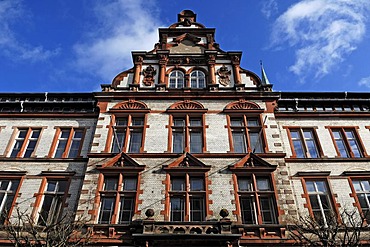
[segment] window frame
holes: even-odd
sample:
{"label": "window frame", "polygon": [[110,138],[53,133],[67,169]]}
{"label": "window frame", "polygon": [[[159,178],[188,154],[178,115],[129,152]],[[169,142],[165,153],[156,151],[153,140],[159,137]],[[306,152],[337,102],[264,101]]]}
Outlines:
{"label": "window frame", "polygon": [[[277,198],[277,193],[273,173],[271,172],[260,172],[247,171],[243,172],[235,172],[233,175],[234,186],[237,211],[238,212],[237,216],[238,220],[243,224],[254,225],[274,225],[279,224],[279,213],[278,206],[276,202]],[[248,198],[252,198],[254,205],[254,222],[246,223],[244,219],[246,216],[242,213],[244,212],[242,204],[242,200]],[[263,218],[261,202],[261,198],[269,198],[269,201],[271,208],[269,209],[272,222],[265,222]],[[257,184],[258,178],[267,178],[269,182],[270,189],[272,189],[268,191],[258,190],[258,186]],[[251,183],[251,190],[240,190],[240,180],[249,178]]]}
{"label": "window frame", "polygon": [[[173,69],[175,70],[171,70],[168,74],[168,88],[173,89],[182,89],[186,87],[186,82],[185,75],[186,77],[186,72],[183,71],[178,69]],[[174,86],[171,86],[171,79],[174,79],[175,81],[175,82]],[[182,85],[183,86],[179,87],[179,79],[183,79],[182,80]],[[172,76],[173,73],[176,73],[176,75]],[[182,78],[179,76],[179,72],[181,76],[182,74]]]}
{"label": "window frame", "polygon": [[[11,140],[9,143],[7,150],[7,157],[12,158],[32,158],[36,157],[35,153],[39,144],[39,142],[41,138],[43,130],[43,127],[15,127],[12,136]],[[33,134],[35,130],[39,131],[38,137],[37,137],[35,145],[32,150],[32,151],[28,157],[24,157],[29,145],[30,140],[35,139],[32,135]],[[14,151],[17,144],[17,139],[22,140],[22,143],[16,155],[12,156],[12,154]],[[19,135],[22,131],[26,131],[25,137],[21,138],[20,139]]]}
{"label": "window frame", "polygon": [[[369,172],[347,172],[343,175],[349,175],[348,180],[352,193],[349,195],[354,198],[355,201],[354,206],[357,207],[359,212],[366,222],[368,224],[370,224],[370,198],[367,198],[367,194],[370,197],[370,190],[363,190],[359,193],[358,192],[355,187],[354,182],[355,181],[366,181],[370,183],[370,176]],[[358,194],[363,194],[365,194],[365,200],[367,204],[368,208],[364,209],[361,204],[360,201]],[[367,210],[369,212],[364,212]],[[365,174],[360,174],[363,173]]]}
{"label": "window frame", "polygon": [[[196,153],[202,153],[206,152],[206,130],[207,126],[205,124],[205,114],[201,113],[174,112],[169,115],[169,125],[168,148],[168,152],[174,153],[174,143],[175,145],[174,137],[174,133],[179,133],[183,133],[183,151],[175,153],[182,153],[187,152],[191,153],[192,147],[192,143],[191,139],[192,133],[200,133],[201,142],[200,152],[193,152]],[[184,126],[175,126],[175,119],[180,119],[184,120]],[[195,125],[195,126],[191,125],[191,119],[200,119],[201,122],[199,126]],[[181,131],[182,128],[182,132]]]}
{"label": "window frame", "polygon": [[[332,141],[337,154],[336,158],[361,158],[368,157],[367,153],[366,152],[365,147],[360,136],[358,132],[359,127],[343,126],[326,126],[329,130]],[[353,134],[360,157],[356,157],[352,149],[348,139],[349,139],[346,133],[347,131],[351,131]],[[339,148],[336,142],[336,140],[341,140],[343,143],[346,154],[347,154],[346,157],[342,156]],[[334,133],[334,131],[339,131],[340,136],[341,135],[342,139],[336,139]]]}
{"label": "window frame", "polygon": [[[291,151],[292,153],[291,158],[320,158],[324,157],[324,156],[320,142],[316,131],[317,127],[307,127],[287,126],[282,127],[285,128],[287,132],[289,140]],[[317,157],[311,157],[311,156],[307,143],[307,138],[304,137],[304,131],[310,131],[312,134],[312,139],[315,145],[316,150],[317,154]],[[299,134],[300,139],[296,139],[301,142],[304,157],[297,157],[297,152],[296,152],[294,144],[294,140],[292,136],[292,131],[298,131],[298,136]]]}
{"label": "window frame", "polygon": [[[203,71],[198,69],[195,69],[189,72],[190,80],[190,88],[195,89],[201,89],[206,88],[206,75]],[[203,79],[203,85],[202,87],[198,86],[200,85],[200,80]],[[196,86],[193,86],[193,80],[195,80],[195,82]],[[192,76],[193,74],[194,73],[198,74],[195,76]],[[201,74],[200,76],[199,74],[200,72]]]}
{"label": "window frame", "polygon": [[[262,120],[262,116],[261,111],[256,111],[258,112],[253,112],[249,113],[247,112],[239,113],[227,112],[226,118],[227,122],[226,128],[228,129],[230,153],[236,153],[235,150],[234,136],[233,133],[245,133],[243,134],[244,139],[245,151],[240,153],[249,153],[254,151],[251,148],[251,143],[250,132],[255,133],[257,129],[259,129],[258,134],[258,138],[261,142],[261,149],[262,149],[260,153],[264,153],[268,152],[267,142],[265,134],[265,126]],[[260,124],[257,126],[248,126],[248,119],[253,119],[253,118],[257,119]],[[242,119],[241,126],[236,126],[232,125],[232,120],[237,118]],[[235,131],[239,130],[238,132]]]}
{"label": "window frame", "polygon": [[[119,127],[119,128],[124,129],[124,144],[120,152],[131,153],[141,153],[145,152],[144,149],[146,129],[149,127],[146,123],[147,123],[147,114],[142,112],[136,112],[133,111],[125,113],[116,113],[111,116],[111,121],[109,127],[109,131],[105,151],[113,153],[115,144],[114,143],[116,139],[116,135],[115,128],[117,128],[116,123],[117,123],[117,119],[122,118],[127,118],[127,125]],[[130,152],[131,138],[131,133],[135,133],[135,130],[141,130],[141,144],[139,148],[139,152]],[[135,126],[132,125],[132,119],[136,118],[141,118],[143,121],[143,125],[139,125]]]}
{"label": "window frame", "polygon": [[[171,173],[173,174],[169,174],[169,189],[168,191],[170,204],[169,207],[169,220],[178,222],[199,222],[206,221],[207,212],[206,209],[206,198],[207,198],[206,194],[207,189],[206,188],[206,180],[204,174],[195,174],[187,173],[177,174]],[[173,220],[172,199],[182,199],[183,207],[182,205],[183,210],[183,214],[180,221]],[[202,180],[202,184],[203,190],[192,190],[191,185],[192,179],[199,179],[200,177]],[[192,206],[193,200],[191,199],[201,199],[203,204],[201,209],[196,210],[192,210]],[[183,185],[184,185],[182,190],[173,190],[173,180],[179,180],[183,180]],[[196,212],[200,212],[202,220],[193,220],[192,215]]]}
{"label": "window frame", "polygon": [[[123,171],[113,172],[104,172],[102,171],[99,175],[97,192],[98,206],[96,217],[96,224],[129,224],[132,222],[133,218],[138,212],[138,206],[139,202],[138,200],[140,188],[140,178],[139,173],[135,173]],[[133,204],[131,207],[131,217],[128,221],[120,222],[121,210],[121,199],[133,198]],[[109,223],[101,223],[102,209],[103,198],[113,198],[113,203],[112,213],[109,218]],[[136,186],[135,190],[120,190],[120,188],[124,188],[125,178],[136,178]],[[117,180],[117,185],[115,190],[104,190],[106,178],[113,178]]]}
{"label": "window frame", "polygon": [[[21,187],[24,179],[25,172],[0,172],[0,181],[8,181],[15,180],[19,181],[17,187],[13,193],[10,205],[9,210],[3,218],[1,215],[0,225],[6,225],[8,222],[10,216],[12,215],[14,207],[16,203],[19,193]],[[7,203],[6,201],[3,201],[5,197],[7,201],[9,199],[8,195],[7,197],[4,196],[0,202],[0,214],[3,214],[2,210],[4,210]],[[9,194],[7,193],[5,192],[5,194]]]}
{"label": "window frame", "polygon": [[[312,203],[310,197],[310,195],[314,195],[318,196],[322,194],[319,193],[310,193],[307,188],[307,181],[310,182],[324,182],[327,192],[326,196],[330,205],[330,209],[335,215],[340,222],[340,216],[337,203],[336,202],[334,195],[332,192],[328,177],[326,176],[308,176],[311,174],[305,174],[304,177],[301,177],[301,182],[303,189],[304,194],[302,194],[302,197],[306,199],[306,204],[304,205],[308,210],[310,216],[317,221],[318,219],[315,218],[315,215],[312,207]],[[324,205],[320,204],[321,217],[323,217],[324,221],[324,226],[327,225],[327,220],[325,216],[325,213],[323,213],[323,206]],[[321,199],[317,201],[319,202],[320,201],[321,203]],[[322,173],[326,173],[326,172],[322,172]],[[331,172],[327,172],[329,174]]]}
{"label": "window frame", "polygon": [[[67,198],[71,197],[70,191],[70,187],[72,180],[72,176],[74,176],[76,172],[53,172],[45,171],[40,174],[43,176],[39,191],[39,192],[35,194],[36,197],[34,210],[33,213],[33,217],[35,220],[36,225],[40,225],[39,223],[41,215],[41,210],[42,212],[45,196],[45,194],[53,194],[51,193],[45,193],[47,189],[48,183],[48,181],[65,181],[66,183],[64,194],[62,197],[60,210],[57,221],[58,220],[66,214],[65,209],[69,206],[66,202]],[[49,216],[46,223],[54,220],[56,219],[50,219],[49,221]]]}
{"label": "window frame", "polygon": [[[82,149],[84,142],[87,130],[87,128],[83,127],[56,127],[56,133],[55,133],[52,145],[50,149],[48,157],[51,158],[55,158],[58,148],[61,138],[62,140],[62,136],[63,131],[68,130],[69,134],[67,138],[63,138],[66,139],[66,143],[64,149],[64,150],[60,158],[78,158],[82,157],[81,154]],[[69,157],[70,155],[71,148],[74,141],[74,134],[78,131],[82,131],[82,135],[79,141],[81,141],[80,142],[76,157]]]}

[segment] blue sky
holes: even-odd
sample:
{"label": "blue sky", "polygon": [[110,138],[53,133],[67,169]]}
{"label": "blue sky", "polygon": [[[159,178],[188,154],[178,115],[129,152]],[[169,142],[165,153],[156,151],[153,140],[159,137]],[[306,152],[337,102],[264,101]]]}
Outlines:
{"label": "blue sky", "polygon": [[197,15],[197,21],[211,28],[216,28],[216,41],[224,51],[243,51],[241,66],[260,75],[259,61],[262,60],[270,82],[274,84],[274,91],[370,91],[370,0],[188,0],[54,0],[0,0],[0,83],[2,92],[83,92],[100,91],[100,84],[110,83],[116,74],[132,67],[131,50],[151,50],[158,39],[157,28],[166,27],[177,21],[177,14],[184,9],[192,9]]}

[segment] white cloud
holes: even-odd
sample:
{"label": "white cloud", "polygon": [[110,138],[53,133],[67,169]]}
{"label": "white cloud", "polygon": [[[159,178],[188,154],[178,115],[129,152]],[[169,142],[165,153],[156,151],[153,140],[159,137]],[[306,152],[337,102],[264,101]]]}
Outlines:
{"label": "white cloud", "polygon": [[305,77],[312,74],[317,78],[321,78],[335,69],[335,65],[345,60],[348,55],[357,48],[357,45],[363,40],[366,30],[366,23],[368,20],[368,13],[370,10],[370,0],[302,0],[292,6],[275,21],[272,36],[272,46],[283,48],[284,43],[295,49],[296,62],[288,69],[298,76]]}
{"label": "white cloud", "polygon": [[268,19],[272,16],[270,15],[276,14],[278,11],[278,6],[276,0],[266,0],[262,2],[262,6],[261,11],[264,16]]}
{"label": "white cloud", "polygon": [[358,83],[359,86],[364,86],[368,88],[370,88],[370,76],[368,77],[362,78]]}
{"label": "white cloud", "polygon": [[21,34],[12,29],[12,25],[16,22],[21,22],[25,18],[27,18],[27,12],[24,7],[21,0],[2,0],[0,3],[0,54],[14,61],[27,61],[31,62],[42,61],[46,60],[52,56],[59,54],[59,49],[53,50],[55,51],[46,50],[41,46],[34,46],[30,44],[18,41],[21,40],[18,38]]}
{"label": "white cloud", "polygon": [[157,30],[160,25],[160,23],[153,13],[155,6],[151,1],[145,0],[112,0],[108,4],[106,0],[103,4],[99,1],[94,8],[97,21],[97,25],[91,28],[84,41],[75,45],[74,49],[77,55],[76,64],[78,68],[84,72],[97,74],[108,83],[118,72],[128,69],[132,67],[131,54],[131,50],[141,50],[148,51],[153,49],[155,43],[158,42],[158,35]]}

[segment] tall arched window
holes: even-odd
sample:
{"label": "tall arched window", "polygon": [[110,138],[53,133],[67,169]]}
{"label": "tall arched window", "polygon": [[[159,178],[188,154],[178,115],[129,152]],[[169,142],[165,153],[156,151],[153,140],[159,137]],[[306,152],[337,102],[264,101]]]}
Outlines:
{"label": "tall arched window", "polygon": [[175,70],[170,73],[169,80],[169,88],[183,88],[184,86],[184,76],[183,72],[179,71],[180,70]]}
{"label": "tall arched window", "polygon": [[202,71],[196,70],[191,73],[191,88],[204,88],[205,86],[205,75]]}

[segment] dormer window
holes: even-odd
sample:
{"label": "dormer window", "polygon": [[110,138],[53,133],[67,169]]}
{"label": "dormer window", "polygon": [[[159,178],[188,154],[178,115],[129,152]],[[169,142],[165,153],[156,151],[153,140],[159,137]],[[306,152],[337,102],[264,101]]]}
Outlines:
{"label": "dormer window", "polygon": [[184,73],[178,70],[177,70],[170,72],[169,81],[169,88],[183,88],[184,86]]}
{"label": "dormer window", "polygon": [[191,88],[204,88],[205,86],[205,74],[201,71],[197,70],[192,72],[190,77],[191,79]]}

